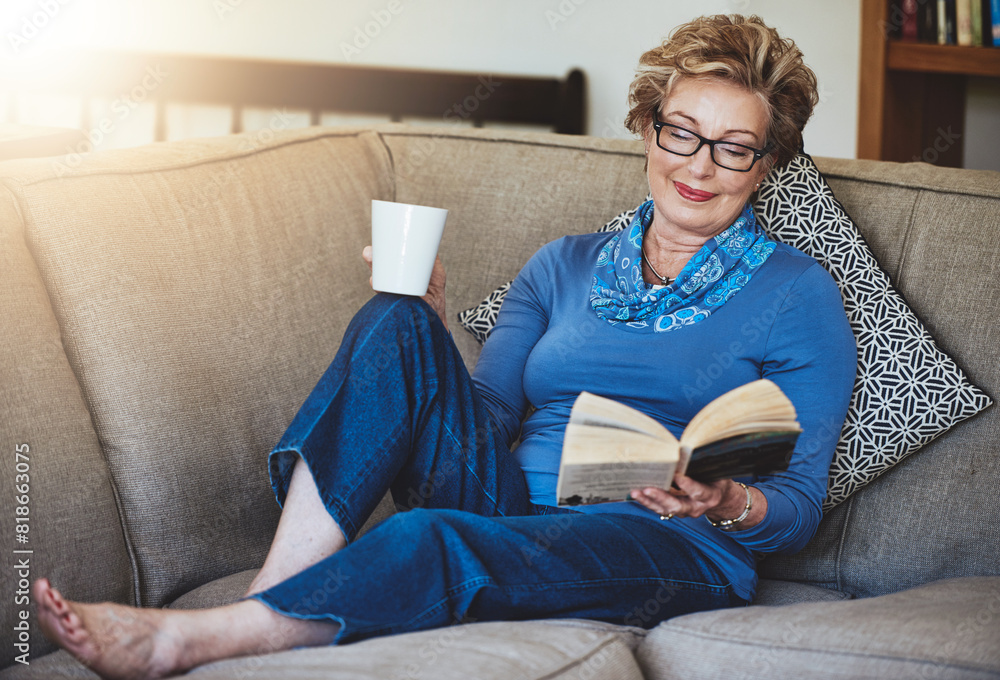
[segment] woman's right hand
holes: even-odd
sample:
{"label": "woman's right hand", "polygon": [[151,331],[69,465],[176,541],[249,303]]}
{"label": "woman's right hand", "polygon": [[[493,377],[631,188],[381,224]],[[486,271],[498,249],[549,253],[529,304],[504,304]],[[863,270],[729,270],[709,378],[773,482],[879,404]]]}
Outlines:
{"label": "woman's right hand", "polygon": [[[445,289],[446,283],[446,273],[439,256],[436,256],[427,292],[422,298],[435,310],[449,333],[446,311]],[[362,257],[371,271],[372,265],[372,245],[367,245],[362,252]],[[371,276],[368,284],[373,285]]]}

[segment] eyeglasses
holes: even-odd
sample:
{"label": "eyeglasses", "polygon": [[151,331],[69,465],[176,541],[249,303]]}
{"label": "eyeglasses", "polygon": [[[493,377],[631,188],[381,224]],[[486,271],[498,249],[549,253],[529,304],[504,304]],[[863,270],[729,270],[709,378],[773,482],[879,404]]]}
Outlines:
{"label": "eyeglasses", "polygon": [[[693,156],[705,145],[709,145],[711,158],[715,164],[723,168],[739,172],[749,172],[758,160],[770,153],[774,145],[769,142],[762,150],[737,143],[708,139],[680,126],[661,122],[658,117],[658,113],[653,111],[653,126],[656,132],[657,146],[665,151],[682,156]],[[665,134],[660,134],[665,130]]]}

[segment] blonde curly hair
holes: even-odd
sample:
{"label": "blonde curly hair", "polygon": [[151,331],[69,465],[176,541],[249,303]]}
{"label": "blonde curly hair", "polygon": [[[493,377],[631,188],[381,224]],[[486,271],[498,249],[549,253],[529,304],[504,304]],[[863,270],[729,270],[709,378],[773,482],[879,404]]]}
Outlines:
{"label": "blonde curly hair", "polygon": [[675,28],[661,45],[644,53],[629,91],[630,110],[624,124],[633,133],[644,136],[651,130],[653,113],[665,101],[674,86],[681,78],[708,78],[734,83],[760,98],[768,115],[766,141],[774,144],[774,152],[764,159],[768,166],[784,167],[802,148],[802,131],[818,102],[817,81],[814,72],[804,64],[801,52],[792,40],[781,38],[776,30],[767,26],[760,17],[733,14],[701,17]]}

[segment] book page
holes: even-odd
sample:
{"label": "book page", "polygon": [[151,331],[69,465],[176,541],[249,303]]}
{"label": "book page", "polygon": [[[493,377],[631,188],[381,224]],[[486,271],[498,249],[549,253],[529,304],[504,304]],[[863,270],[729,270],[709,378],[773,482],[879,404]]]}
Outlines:
{"label": "book page", "polygon": [[631,490],[645,486],[670,487],[677,458],[677,443],[663,441],[647,434],[628,430],[570,423],[566,429],[557,486],[557,497],[560,505],[574,505],[627,499]]}
{"label": "book page", "polygon": [[656,462],[644,462],[625,465],[589,464],[565,466],[561,469],[557,491],[558,506],[567,506],[629,500],[631,489],[653,486],[660,488],[668,488],[673,476],[674,463]]}
{"label": "book page", "polygon": [[569,422],[576,424],[641,432],[665,441],[676,442],[676,438],[659,422],[635,409],[615,401],[583,391],[576,400],[572,409]]}
{"label": "book page", "polygon": [[763,379],[743,385],[717,398],[708,404],[691,419],[680,440],[684,446],[693,449],[711,441],[740,432],[755,431],[755,429],[801,431],[795,420],[796,416],[794,407],[778,386],[769,380]]}

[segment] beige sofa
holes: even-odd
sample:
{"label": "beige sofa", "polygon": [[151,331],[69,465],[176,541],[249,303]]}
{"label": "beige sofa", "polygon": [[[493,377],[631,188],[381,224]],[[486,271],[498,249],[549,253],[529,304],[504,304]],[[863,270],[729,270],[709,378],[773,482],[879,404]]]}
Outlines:
{"label": "beige sofa", "polygon": [[[15,567],[27,558],[29,579],[47,575],[72,598],[158,606],[204,606],[236,597],[263,560],[279,514],[266,477],[265,458],[330,360],[352,313],[371,295],[360,250],[368,241],[371,198],[423,203],[451,209],[443,247],[453,332],[470,367],[479,347],[453,318],[512,276],[540,245],[563,234],[590,231],[645,197],[641,143],[555,135],[391,125],[372,128],[320,128],[161,144],[73,159],[43,159],[0,163],[0,436],[2,440],[3,604],[2,678],[90,677],[87,671],[45,642],[32,617],[27,634],[15,629],[25,605]],[[800,554],[766,559],[756,606],[679,617],[651,631],[586,621],[478,623],[332,648],[301,650],[217,663],[191,673],[203,678],[561,678],[998,677],[1000,666],[1000,415],[992,408],[947,433],[830,512],[812,543]],[[988,393],[1000,396],[1000,174],[847,160],[818,159],[838,197],[859,224],[877,257],[940,343]],[[15,543],[15,505],[29,507],[27,543]],[[16,474],[30,475],[29,503],[15,500]],[[15,662],[24,635],[29,639],[28,665]],[[393,510],[388,498],[372,521]]]}

